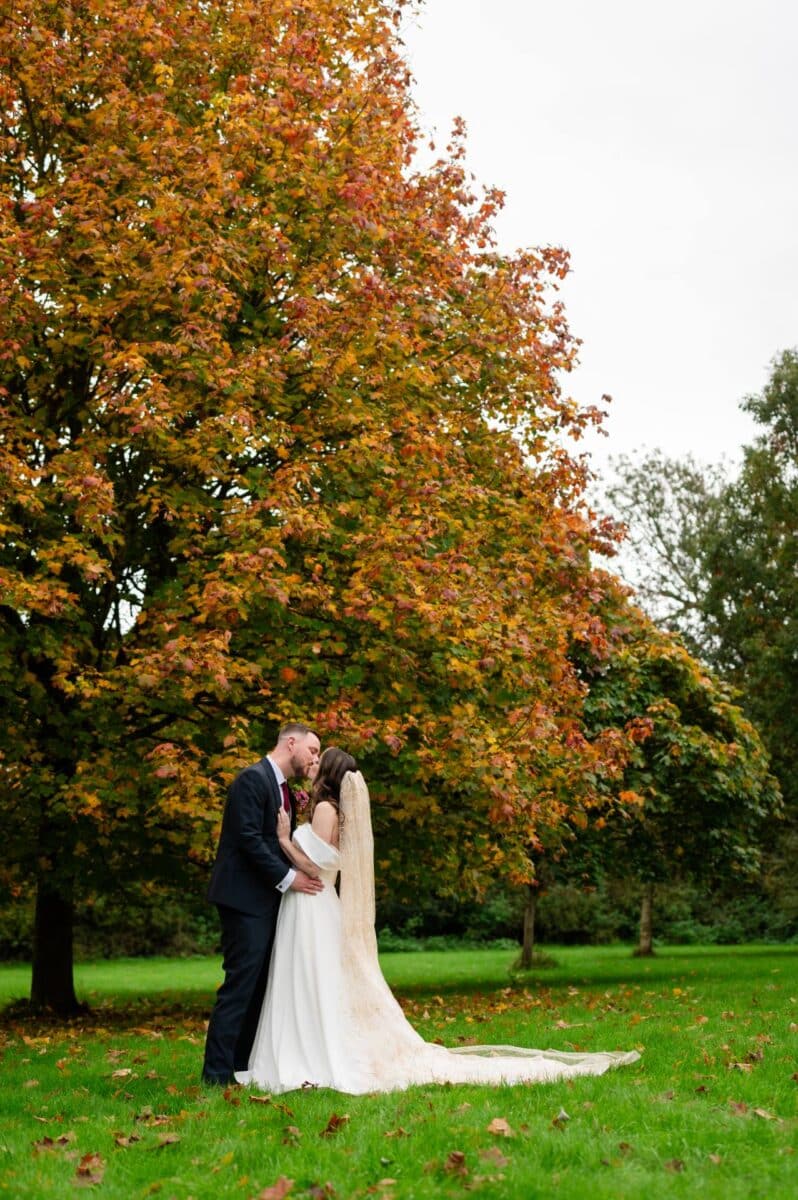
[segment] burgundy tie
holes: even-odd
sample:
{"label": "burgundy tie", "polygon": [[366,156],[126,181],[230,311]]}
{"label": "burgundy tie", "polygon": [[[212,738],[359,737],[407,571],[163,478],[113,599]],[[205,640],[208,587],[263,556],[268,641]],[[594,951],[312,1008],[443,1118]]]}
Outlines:
{"label": "burgundy tie", "polygon": [[286,781],[283,781],[280,786],[283,800],[283,807],[290,818],[291,808],[288,785]]}

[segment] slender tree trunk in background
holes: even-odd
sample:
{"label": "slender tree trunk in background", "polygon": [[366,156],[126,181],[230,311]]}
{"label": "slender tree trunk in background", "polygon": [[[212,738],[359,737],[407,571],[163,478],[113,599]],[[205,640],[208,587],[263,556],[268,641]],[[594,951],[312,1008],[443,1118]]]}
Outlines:
{"label": "slender tree trunk in background", "polygon": [[31,995],[31,1004],[38,1008],[48,1008],[62,1016],[71,1016],[83,1010],[75,995],[73,975],[73,901],[50,883],[46,875],[39,879],[35,909]]}
{"label": "slender tree trunk in background", "polygon": [[639,940],[638,946],[634,953],[636,957],[654,956],[653,943],[653,924],[652,920],[653,910],[654,883],[646,883],[643,888],[640,917]]}
{"label": "slender tree trunk in background", "polygon": [[537,888],[533,886],[528,886],[527,893],[527,901],[524,913],[522,948],[519,963],[520,969],[529,969],[532,965],[534,946],[535,917],[537,900]]}

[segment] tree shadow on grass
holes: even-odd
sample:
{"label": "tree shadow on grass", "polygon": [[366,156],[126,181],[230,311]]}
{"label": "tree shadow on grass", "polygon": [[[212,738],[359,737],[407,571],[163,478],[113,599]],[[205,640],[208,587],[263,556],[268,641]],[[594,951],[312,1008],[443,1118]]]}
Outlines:
{"label": "tree shadow on grass", "polygon": [[[773,946],[685,947],[662,947],[653,958],[634,958],[631,953],[613,959],[611,966],[597,954],[597,970],[580,969],[574,964],[565,962],[525,972],[512,971],[508,961],[506,973],[494,970],[481,978],[454,975],[447,980],[391,981],[392,991],[412,1009],[419,1004],[435,1003],[435,998],[458,998],[477,1007],[503,994],[510,998],[537,992],[557,993],[572,987],[595,989],[641,985],[648,987],[666,986],[688,974],[693,981],[704,983],[722,982],[732,961],[737,985],[748,975],[752,986],[762,982],[762,959],[793,962],[798,973],[798,946],[781,944]],[[73,1018],[63,1019],[50,1012],[34,1010],[27,1000],[15,1000],[0,1009],[0,1030],[28,1036],[40,1036],[61,1032],[139,1031],[167,1036],[173,1032],[203,1033],[216,995],[213,986],[156,991],[134,997],[124,992],[85,993],[88,1009]]]}
{"label": "tree shadow on grass", "polygon": [[193,1031],[206,1025],[213,1001],[213,994],[203,990],[195,991],[154,993],[146,997],[132,999],[127,996],[104,996],[100,1002],[93,1004],[89,1003],[84,1011],[71,1018],[63,1018],[47,1010],[33,1008],[27,1000],[13,1001],[0,1010],[0,1029],[32,1036],[40,1036],[54,1032],[99,1032],[103,1030],[121,1031],[126,1030],[165,1034],[173,1030],[185,1030],[188,1026]]}

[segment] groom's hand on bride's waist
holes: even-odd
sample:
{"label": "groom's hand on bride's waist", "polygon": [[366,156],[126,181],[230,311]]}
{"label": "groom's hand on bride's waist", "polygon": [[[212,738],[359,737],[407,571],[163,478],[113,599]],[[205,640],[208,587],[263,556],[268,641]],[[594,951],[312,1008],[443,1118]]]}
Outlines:
{"label": "groom's hand on bride's waist", "polygon": [[313,878],[301,871],[297,870],[295,877],[289,886],[289,890],[292,890],[308,894],[314,894],[323,890],[324,886],[323,882],[319,879]]}

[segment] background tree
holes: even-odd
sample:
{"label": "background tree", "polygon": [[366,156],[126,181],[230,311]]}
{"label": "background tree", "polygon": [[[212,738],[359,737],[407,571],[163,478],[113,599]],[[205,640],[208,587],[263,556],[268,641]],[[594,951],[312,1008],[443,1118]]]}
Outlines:
{"label": "background tree", "polygon": [[706,581],[703,556],[707,533],[716,522],[720,497],[729,476],[724,466],[701,464],[690,456],[675,461],[657,449],[637,458],[622,455],[612,460],[613,475],[606,490],[612,511],[622,523],[626,534],[620,553],[622,574],[634,588],[650,616],[660,625],[680,634],[690,650],[707,660],[715,643],[704,616]]}
{"label": "background tree", "polygon": [[618,875],[632,875],[639,880],[642,896],[638,955],[652,954],[654,893],[657,884],[687,878],[711,884],[750,879],[760,866],[760,848],[768,826],[782,812],[778,785],[769,772],[768,756],[759,736],[720,681],[685,650],[676,638],[658,630],[619,590],[603,614],[611,629],[612,654],[591,664],[585,655],[580,662],[590,688],[584,706],[588,728],[599,729],[629,720],[632,714],[648,723],[649,735],[638,740],[623,776],[622,808],[597,816],[581,850]]}
{"label": "background tree", "polygon": [[223,6],[162,0],[23,0],[0,8],[0,197],[0,522],[0,681],[7,704],[0,734],[6,895],[36,887],[33,999],[67,1012],[74,1007],[71,936],[74,902],[133,880],[203,876],[228,779],[267,745],[283,718],[303,716],[359,754],[372,782],[384,865],[399,885],[422,855],[436,886],[474,890],[499,869],[529,878],[528,847],[537,827],[591,801],[598,777],[617,770],[626,752],[622,730],[589,742],[580,734],[582,686],[567,656],[571,644],[594,638],[586,551],[603,543],[581,503],[584,470],[561,447],[597,416],[562,397],[557,379],[572,363],[573,345],[554,292],[568,261],[556,248],[505,257],[496,253],[491,223],[502,196],[469,188],[460,132],[431,169],[413,170],[417,131],[396,36],[399,6],[367,0],[231,0]]}
{"label": "background tree", "polygon": [[[637,568],[644,581],[641,593],[657,613],[669,604],[672,624],[694,643],[702,658],[738,689],[741,706],[763,735],[785,800],[785,820],[770,833],[761,882],[771,902],[779,905],[793,922],[798,918],[798,895],[793,867],[798,846],[798,501],[798,352],[790,349],[776,358],[763,393],[745,398],[743,408],[754,417],[762,432],[743,451],[742,465],[734,475],[675,463],[655,454],[639,464],[622,461],[612,498],[634,532]],[[663,534],[660,540],[646,536],[656,521]]]}

